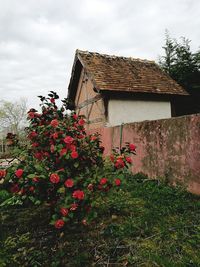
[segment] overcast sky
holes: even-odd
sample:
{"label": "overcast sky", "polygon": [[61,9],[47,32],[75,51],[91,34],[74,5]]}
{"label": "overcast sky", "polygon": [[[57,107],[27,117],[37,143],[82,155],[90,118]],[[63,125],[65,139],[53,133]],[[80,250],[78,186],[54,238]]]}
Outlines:
{"label": "overcast sky", "polygon": [[162,55],[163,50],[165,29],[168,29],[172,38],[178,38],[184,36],[191,40],[191,47],[195,52],[200,46],[200,1],[194,0],[90,0],[0,0],[0,99],[14,101],[23,97],[27,98],[29,107],[38,107],[37,95],[45,95],[51,90],[57,91],[61,98],[66,97],[70,75],[76,49],[92,51],[103,53],[153,60],[158,60],[158,55]]}

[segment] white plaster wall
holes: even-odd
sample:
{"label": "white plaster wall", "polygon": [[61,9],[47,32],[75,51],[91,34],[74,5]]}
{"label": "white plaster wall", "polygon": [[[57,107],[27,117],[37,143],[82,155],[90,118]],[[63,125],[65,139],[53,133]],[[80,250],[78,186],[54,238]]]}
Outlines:
{"label": "white plaster wall", "polygon": [[137,122],[139,121],[150,120],[162,119],[171,117],[171,105],[169,101],[162,101],[140,100],[125,100],[111,99],[108,103],[108,126],[112,126],[119,125],[122,123]]}

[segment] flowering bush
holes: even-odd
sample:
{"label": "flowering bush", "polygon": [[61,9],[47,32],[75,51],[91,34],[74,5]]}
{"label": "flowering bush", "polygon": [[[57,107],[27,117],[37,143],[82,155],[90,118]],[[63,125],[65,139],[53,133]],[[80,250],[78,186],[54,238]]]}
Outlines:
{"label": "flowering bush", "polygon": [[74,220],[87,224],[96,216],[97,216],[94,205],[96,197],[109,191],[113,187],[118,188],[122,183],[124,170],[132,163],[130,153],[135,153],[135,146],[132,144],[128,144],[120,151],[114,150],[108,161],[103,156],[104,149],[101,145],[99,134],[87,135],[84,127],[85,121],[82,116],[78,116],[73,112],[67,114],[67,101],[63,99],[63,106],[59,109],[55,102],[59,97],[55,92],[51,92],[47,98],[40,95],[41,103],[41,113],[32,108],[28,113],[28,119],[30,124],[27,130],[27,134],[30,144],[26,151],[26,155],[23,154],[22,160],[17,166],[13,166],[7,170],[7,174],[1,171],[1,177],[5,176],[11,191],[15,197],[27,205],[30,201],[37,205],[44,203],[50,206],[52,213],[52,219],[51,223],[58,229],[62,228],[66,222]]}

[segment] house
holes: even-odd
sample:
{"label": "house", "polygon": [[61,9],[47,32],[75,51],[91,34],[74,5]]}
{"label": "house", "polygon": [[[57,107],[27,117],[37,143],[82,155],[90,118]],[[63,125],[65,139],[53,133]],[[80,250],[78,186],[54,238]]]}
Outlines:
{"label": "house", "polygon": [[188,93],[179,85],[165,73],[163,72],[155,62],[145,60],[123,57],[113,56],[90,52],[77,50],[75,56],[71,77],[68,89],[68,99],[74,102],[77,114],[85,116],[87,123],[87,128],[92,129],[107,126],[113,126],[131,122],[169,118],[176,115],[176,103],[177,99],[187,97]]}

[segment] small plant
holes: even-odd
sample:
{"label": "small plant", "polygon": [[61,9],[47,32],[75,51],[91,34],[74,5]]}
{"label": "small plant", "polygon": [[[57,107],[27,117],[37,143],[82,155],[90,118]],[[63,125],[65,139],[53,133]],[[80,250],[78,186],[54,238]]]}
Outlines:
{"label": "small plant", "polygon": [[30,124],[27,130],[27,136],[30,142],[22,156],[19,164],[13,166],[7,169],[5,180],[9,188],[13,195],[11,203],[23,203],[23,205],[30,205],[30,201],[36,205],[44,204],[49,206],[52,211],[52,218],[51,222],[57,229],[61,229],[68,222],[81,222],[86,225],[97,216],[96,207],[96,201],[99,197],[109,192],[113,187],[118,188],[123,183],[123,179],[126,171],[132,162],[130,154],[135,154],[135,146],[132,144],[128,144],[118,152],[115,150],[109,159],[105,159],[103,155],[104,148],[101,145],[99,134],[87,135],[84,127],[85,121],[83,116],[77,116],[75,112],[67,113],[68,104],[67,100],[63,100],[63,104],[60,109],[56,104],[56,100],[60,97],[53,91],[46,97],[40,96],[42,113],[34,109],[30,109],[28,113],[28,119]]}

